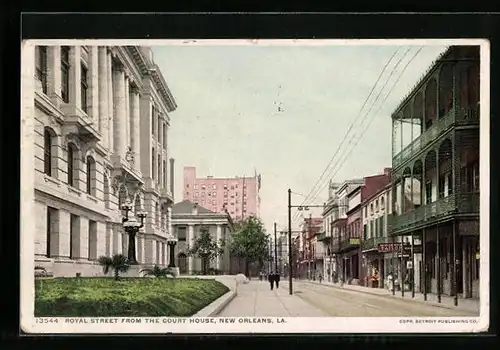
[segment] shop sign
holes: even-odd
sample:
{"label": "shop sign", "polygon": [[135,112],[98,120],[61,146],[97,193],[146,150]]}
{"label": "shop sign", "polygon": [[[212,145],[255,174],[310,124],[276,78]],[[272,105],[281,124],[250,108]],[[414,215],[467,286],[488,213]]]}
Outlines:
{"label": "shop sign", "polygon": [[[402,245],[398,243],[380,243],[377,248],[380,253],[389,253],[391,252],[400,253]],[[403,246],[403,253],[406,254],[411,254],[412,247],[411,244],[406,244],[404,245]],[[413,252],[417,254],[422,252],[422,245],[413,245]]]}
{"label": "shop sign", "polygon": [[360,239],[358,238],[350,238],[349,240],[349,244],[352,245],[360,245]]}

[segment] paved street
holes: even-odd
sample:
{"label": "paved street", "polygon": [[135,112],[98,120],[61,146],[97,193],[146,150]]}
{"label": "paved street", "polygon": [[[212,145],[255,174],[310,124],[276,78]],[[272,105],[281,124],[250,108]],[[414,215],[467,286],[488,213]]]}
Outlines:
{"label": "paved street", "polygon": [[311,305],[319,308],[330,316],[347,317],[351,316],[356,317],[373,317],[412,316],[417,317],[421,316],[440,317],[463,316],[470,316],[475,314],[468,311],[460,310],[453,310],[403,299],[398,299],[390,297],[374,295],[366,293],[320,285],[308,283],[295,282],[295,295]]}
{"label": "paved street", "polygon": [[288,293],[288,282],[280,283],[280,288],[271,291],[268,281],[252,281],[247,284],[238,284],[238,294],[229,305],[224,308],[218,316],[225,317],[243,317],[248,316],[271,317],[309,317],[320,316],[327,317],[328,315],[295,295],[290,296]]}
{"label": "paved street", "polygon": [[250,283],[238,285],[238,294],[234,300],[222,310],[218,316],[227,317],[252,316],[269,317],[273,316],[280,317],[313,317],[317,316],[324,317],[397,317],[412,316],[417,317],[421,316],[434,317],[470,316],[475,314],[468,311],[447,309],[403,299],[399,299],[321,285],[299,282],[294,282],[294,295],[290,296],[288,292],[288,281],[282,281],[279,289],[271,291],[268,282],[252,281]]}

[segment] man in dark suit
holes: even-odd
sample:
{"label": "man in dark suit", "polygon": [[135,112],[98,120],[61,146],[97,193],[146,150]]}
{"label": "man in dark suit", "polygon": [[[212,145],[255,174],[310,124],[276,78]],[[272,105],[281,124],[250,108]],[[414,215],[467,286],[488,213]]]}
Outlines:
{"label": "man in dark suit", "polygon": [[268,280],[270,284],[270,289],[272,290],[274,289],[275,275],[273,273],[269,273],[268,278]]}
{"label": "man in dark suit", "polygon": [[280,275],[279,273],[275,273],[275,279],[276,287],[278,290],[279,286],[280,279]]}

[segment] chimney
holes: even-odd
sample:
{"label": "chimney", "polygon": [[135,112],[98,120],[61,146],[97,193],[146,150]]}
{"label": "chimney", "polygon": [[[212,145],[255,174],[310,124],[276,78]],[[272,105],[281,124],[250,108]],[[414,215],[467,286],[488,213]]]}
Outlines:
{"label": "chimney", "polygon": [[195,215],[199,214],[198,213],[198,204],[196,203],[194,203],[192,210],[192,214]]}
{"label": "chimney", "polygon": [[170,189],[172,197],[174,197],[174,162],[175,162],[174,158],[171,158],[169,159],[170,163]]}

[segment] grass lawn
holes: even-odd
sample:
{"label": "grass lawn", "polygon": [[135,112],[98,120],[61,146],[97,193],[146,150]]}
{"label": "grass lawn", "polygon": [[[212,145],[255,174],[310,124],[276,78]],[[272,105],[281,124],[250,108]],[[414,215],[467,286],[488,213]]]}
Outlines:
{"label": "grass lawn", "polygon": [[36,279],[35,284],[35,317],[51,316],[72,317],[124,317],[135,316],[139,317],[178,316],[191,316],[229,291],[227,287],[221,283],[214,280],[187,278],[122,278],[116,282],[113,278],[83,278],[70,278]]}

